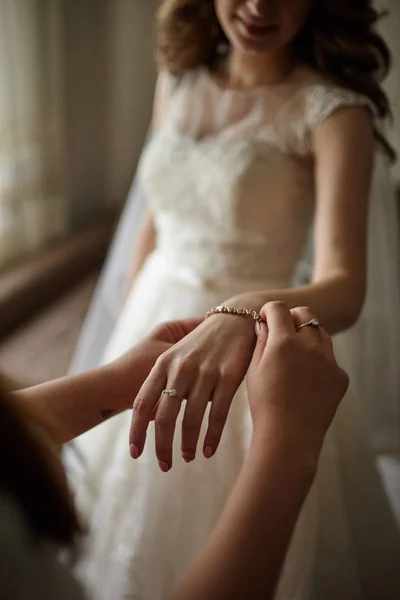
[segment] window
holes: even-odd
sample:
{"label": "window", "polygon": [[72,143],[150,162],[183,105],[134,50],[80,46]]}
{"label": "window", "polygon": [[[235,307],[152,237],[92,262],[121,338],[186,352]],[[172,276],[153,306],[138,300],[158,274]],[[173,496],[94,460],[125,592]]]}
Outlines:
{"label": "window", "polygon": [[62,121],[60,114],[62,99],[60,68],[60,0],[7,0],[0,4],[0,269],[14,260],[35,251],[66,233],[68,220],[66,199],[63,187],[63,148]]}

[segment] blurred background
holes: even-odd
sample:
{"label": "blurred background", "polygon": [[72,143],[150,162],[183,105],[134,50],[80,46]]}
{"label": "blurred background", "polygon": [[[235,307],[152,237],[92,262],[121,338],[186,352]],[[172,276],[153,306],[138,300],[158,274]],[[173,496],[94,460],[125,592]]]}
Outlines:
{"label": "blurred background", "polygon": [[155,71],[153,56],[153,21],[157,0],[0,0],[0,365],[11,377],[25,383],[35,383],[65,373],[119,213],[126,198],[151,116]]}
{"label": "blurred background", "polygon": [[[7,375],[23,384],[33,384],[65,374],[117,221],[130,187],[151,116],[153,92],[156,74],[153,56],[153,22],[158,0],[0,0],[0,364]],[[400,152],[400,38],[400,5],[397,0],[379,0],[376,5],[391,12],[382,22],[381,28],[393,52],[394,68],[386,84],[396,118],[389,135]],[[394,182],[400,182],[399,164],[393,170]]]}

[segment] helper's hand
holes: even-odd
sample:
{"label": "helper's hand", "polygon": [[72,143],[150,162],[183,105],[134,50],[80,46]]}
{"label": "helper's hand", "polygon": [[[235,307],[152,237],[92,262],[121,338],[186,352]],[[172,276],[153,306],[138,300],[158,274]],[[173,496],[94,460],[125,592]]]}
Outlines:
{"label": "helper's hand", "polygon": [[303,443],[318,454],[327,430],[348,387],[349,379],[347,375],[338,365],[335,358],[331,338],[324,330],[310,327],[298,328],[316,317],[309,308],[297,308],[290,311],[284,303],[273,302],[266,305],[261,313],[266,323],[261,324],[257,344],[247,378],[250,405],[254,426],[254,435],[273,435],[278,439],[282,436],[285,440]]}

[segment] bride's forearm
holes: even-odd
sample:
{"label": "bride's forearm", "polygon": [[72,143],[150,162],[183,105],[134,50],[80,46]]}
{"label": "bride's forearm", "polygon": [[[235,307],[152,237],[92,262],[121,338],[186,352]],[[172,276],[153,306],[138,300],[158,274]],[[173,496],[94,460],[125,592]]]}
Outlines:
{"label": "bride's forearm", "polygon": [[255,310],[261,310],[262,306],[268,302],[277,300],[285,302],[291,308],[302,306],[309,306],[316,314],[327,331],[331,334],[335,334],[352,326],[358,318],[364,299],[364,290],[362,285],[344,276],[335,276],[325,280],[294,288],[254,292],[243,294],[230,299],[225,303]]}

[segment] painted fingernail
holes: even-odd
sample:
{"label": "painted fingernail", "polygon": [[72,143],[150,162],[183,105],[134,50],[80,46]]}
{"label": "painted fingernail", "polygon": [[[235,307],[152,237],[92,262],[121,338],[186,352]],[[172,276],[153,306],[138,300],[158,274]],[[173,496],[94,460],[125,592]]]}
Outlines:
{"label": "painted fingernail", "polygon": [[139,448],[134,444],[131,444],[130,447],[130,454],[133,459],[138,459],[140,454]]}
{"label": "painted fingernail", "polygon": [[214,451],[212,447],[208,446],[204,449],[204,454],[205,458],[210,459],[214,455]]}
{"label": "painted fingernail", "polygon": [[170,470],[170,467],[167,462],[161,461],[159,459],[158,463],[161,470],[166,473],[167,472]]}
{"label": "painted fingernail", "polygon": [[187,463],[190,463],[194,461],[194,456],[190,454],[182,454],[182,456],[183,460]]}
{"label": "painted fingernail", "polygon": [[256,321],[255,327],[256,335],[259,336],[261,332],[261,325],[259,321]]}

